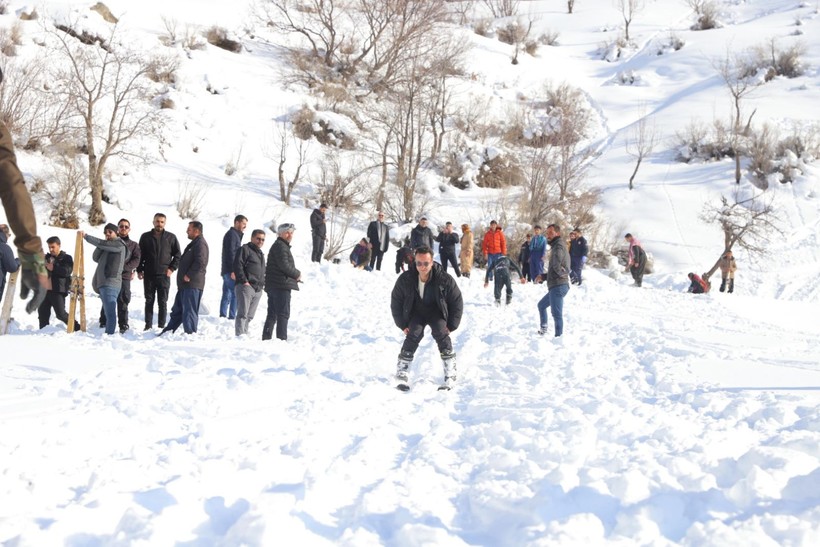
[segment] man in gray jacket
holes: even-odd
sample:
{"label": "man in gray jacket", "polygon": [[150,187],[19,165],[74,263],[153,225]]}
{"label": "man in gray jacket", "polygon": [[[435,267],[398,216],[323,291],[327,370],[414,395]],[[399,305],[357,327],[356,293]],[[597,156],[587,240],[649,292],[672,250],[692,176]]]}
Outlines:
{"label": "man in gray jacket", "polygon": [[[546,236],[550,249],[550,253],[546,276],[548,292],[537,304],[540,321],[540,328],[537,334],[544,335],[547,331],[547,318],[546,309],[550,308],[555,324],[555,337],[562,337],[563,329],[563,300],[570,288],[569,274],[570,270],[570,259],[567,247],[561,236],[560,226],[551,223],[546,230]],[[543,275],[538,275],[535,281],[540,282]]]}
{"label": "man in gray jacket", "polygon": [[104,228],[105,239],[100,239],[81,232],[83,239],[96,247],[91,258],[98,263],[92,282],[92,289],[100,295],[106,318],[105,333],[110,335],[115,333],[117,322],[117,301],[122,283],[122,273],[126,262],[130,254],[126,245],[118,236],[118,229],[115,224],[109,223]]}
{"label": "man in gray jacket", "polygon": [[268,340],[272,338],[274,327],[276,328],[276,337],[281,340],[287,340],[287,329],[290,311],[291,290],[299,290],[298,283],[301,279],[301,272],[296,268],[291,250],[291,243],[295,227],[291,222],[277,226],[278,237],[270,249],[266,267],[265,284],[265,290],[268,295],[268,308],[266,320],[263,329],[262,340]]}
{"label": "man in gray jacket", "polygon": [[183,252],[179,262],[177,273],[178,290],[172,308],[167,326],[161,331],[160,335],[169,331],[174,332],[181,324],[186,334],[197,333],[199,307],[201,302],[205,281],[206,270],[209,258],[209,247],[203,236],[203,224],[198,221],[190,221],[186,233],[190,242]]}
{"label": "man in gray jacket", "polygon": [[257,229],[252,231],[251,242],[241,246],[236,254],[232,269],[235,279],[235,292],[237,304],[237,309],[235,323],[235,331],[237,336],[248,334],[248,325],[255,315],[256,310],[261,297],[264,286],[266,266],[264,253],[261,249],[265,240],[265,230]]}

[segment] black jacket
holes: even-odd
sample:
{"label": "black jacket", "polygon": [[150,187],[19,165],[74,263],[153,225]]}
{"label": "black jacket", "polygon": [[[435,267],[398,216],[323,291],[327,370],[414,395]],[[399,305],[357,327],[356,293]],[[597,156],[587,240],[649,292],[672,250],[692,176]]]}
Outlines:
{"label": "black jacket", "polygon": [[181,252],[179,243],[176,236],[172,233],[166,231],[162,231],[159,241],[154,236],[154,229],[145,233],[140,237],[139,244],[141,255],[139,266],[137,268],[137,272],[149,276],[165,275],[167,268],[173,271],[178,268]]}
{"label": "black jacket", "polygon": [[122,276],[123,280],[130,280],[132,274],[139,266],[141,259],[141,252],[138,243],[132,240],[128,236],[120,237],[120,238],[125,244],[130,254],[129,258],[124,263]]}
{"label": "black jacket", "polygon": [[[455,331],[460,324],[463,311],[463,299],[459,288],[454,279],[438,264],[434,262],[431,272],[431,276],[424,291],[434,291],[436,305],[447,325],[448,330]],[[404,329],[408,327],[411,319],[414,301],[418,293],[419,275],[417,269],[411,269],[399,275],[391,295],[391,311],[395,323],[399,328]]]}
{"label": "black jacket", "polygon": [[239,250],[242,244],[243,233],[238,230],[235,227],[231,227],[226,233],[223,238],[222,249],[221,270],[220,275],[230,274],[233,271],[234,261]]}
{"label": "black jacket", "polygon": [[4,296],[2,292],[6,282],[6,274],[17,271],[19,267],[19,261],[15,258],[12,250],[6,242],[7,238],[4,232],[0,231],[0,297]]}
{"label": "black jacket", "polygon": [[326,239],[326,231],[325,216],[320,209],[314,209],[310,217],[310,223],[313,234],[322,238],[322,239]]}
{"label": "black jacket", "polygon": [[575,258],[579,258],[588,255],[588,246],[587,242],[583,236],[578,237],[570,240],[570,247],[569,251],[570,257]]}
{"label": "black jacket", "polygon": [[296,269],[293,257],[289,243],[279,236],[271,247],[268,257],[265,276],[265,289],[268,293],[272,289],[276,289],[299,290],[297,280],[301,275],[300,271]]}
{"label": "black jacket", "polygon": [[414,250],[422,246],[428,247],[433,250],[434,237],[432,232],[429,227],[423,227],[419,224],[411,230],[411,242],[410,247]]}
{"label": "black jacket", "polygon": [[549,260],[546,275],[546,280],[548,289],[557,286],[569,283],[570,259],[566,244],[560,236],[557,236],[547,242],[550,249]]}
{"label": "black jacket", "polygon": [[[204,290],[205,279],[207,266],[209,259],[209,248],[205,239],[200,235],[194,239],[188,244],[179,261],[179,268],[177,272],[177,282],[180,289],[187,288]],[[189,277],[189,281],[183,280],[186,275]]]}
{"label": "black jacket", "polygon": [[395,263],[396,274],[398,274],[402,271],[404,271],[404,267],[407,266],[412,269],[414,266],[414,256],[413,252],[409,247],[403,246],[397,250],[396,255],[396,265]]}
{"label": "black jacket", "polygon": [[367,238],[372,247],[373,251],[387,251],[389,244],[389,230],[384,222],[381,223],[384,227],[385,235],[384,239],[380,237],[379,228],[379,221],[373,221],[368,225],[367,234]]}
{"label": "black jacket", "polygon": [[235,257],[233,268],[236,284],[239,286],[249,283],[256,292],[263,290],[265,281],[266,269],[265,257],[263,251],[253,243],[251,242],[241,246]]}
{"label": "black jacket", "polygon": [[439,254],[442,256],[455,256],[455,247],[459,242],[459,236],[455,233],[440,232],[435,239],[439,242]]}
{"label": "black jacket", "polygon": [[69,292],[71,284],[71,277],[73,269],[73,258],[62,250],[56,257],[48,253],[45,256],[45,262],[53,264],[53,269],[49,272],[49,276],[51,283],[51,291],[60,294],[65,295]]}

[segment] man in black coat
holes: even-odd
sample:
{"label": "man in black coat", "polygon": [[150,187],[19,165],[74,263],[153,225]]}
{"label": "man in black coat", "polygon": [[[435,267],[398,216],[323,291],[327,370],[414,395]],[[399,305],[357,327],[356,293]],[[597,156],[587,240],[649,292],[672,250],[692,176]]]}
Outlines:
{"label": "man in black coat", "polygon": [[181,324],[186,334],[192,334],[197,332],[199,307],[201,302],[205,281],[206,271],[209,258],[209,247],[203,236],[203,225],[197,221],[190,221],[186,233],[190,242],[186,247],[179,261],[179,267],[177,273],[177,281],[178,289],[170,315],[168,324],[161,333],[174,332]]}
{"label": "man in black coat", "polygon": [[[139,265],[141,260],[141,252],[138,243],[130,239],[130,221],[124,218],[119,220],[117,234],[126,246],[130,255],[128,259],[124,263],[122,275],[122,282],[117,300],[117,314],[120,333],[123,333],[129,329],[128,314],[128,309],[131,299],[131,281],[134,277],[134,272]],[[107,322],[104,306],[100,315],[100,326],[104,327]]]}
{"label": "man in black coat", "polygon": [[369,264],[370,271],[374,270],[374,264],[376,270],[380,270],[384,253],[385,253],[389,246],[389,230],[385,222],[385,214],[380,210],[377,215],[377,220],[372,221],[368,226],[367,233],[367,237],[371,251],[371,256]]}
{"label": "man in black coat", "polygon": [[248,324],[254,317],[263,291],[266,271],[265,255],[261,249],[265,240],[265,230],[257,229],[251,233],[251,241],[241,247],[235,257],[233,268],[236,284],[235,290],[236,294],[237,308],[235,322],[236,337],[248,333]]}
{"label": "man in black coat", "polygon": [[5,225],[0,225],[0,300],[3,297],[7,274],[18,271],[20,265],[19,260],[15,258],[11,247],[6,243],[8,236],[7,229],[9,228]]}
{"label": "man in black coat", "polygon": [[441,263],[445,272],[447,271],[447,265],[449,261],[455,272],[456,278],[461,276],[456,257],[456,246],[459,242],[459,235],[453,232],[453,223],[448,221],[445,226],[445,229],[435,238],[439,243],[439,252]]}
{"label": "man in black coat", "polygon": [[165,231],[166,217],[163,213],[156,213],[153,219],[153,230],[143,233],[139,241],[141,257],[137,272],[139,279],[143,280],[145,300],[145,330],[151,330],[153,323],[153,306],[156,298],[158,310],[158,326],[163,329],[166,323],[167,303],[170,287],[170,277],[177,268],[181,253],[179,243],[175,234]]}
{"label": "man in black coat", "polygon": [[296,268],[291,250],[291,243],[295,227],[292,223],[286,223],[278,226],[277,231],[278,237],[270,249],[266,268],[265,283],[265,290],[268,295],[268,308],[266,320],[263,329],[262,340],[268,340],[272,338],[274,327],[276,328],[276,337],[281,340],[287,340],[287,329],[290,312],[291,290],[299,290],[298,284],[301,279],[301,272]]}
{"label": "man in black coat", "polygon": [[588,245],[586,240],[581,234],[580,229],[576,228],[570,233],[570,247],[569,252],[571,264],[571,271],[570,273],[571,283],[581,285],[582,283],[582,270],[587,260],[588,252]]}
{"label": "man in black coat", "polygon": [[318,209],[314,209],[310,217],[310,222],[312,233],[312,253],[311,258],[312,262],[321,262],[322,257],[327,236],[326,219],[325,214],[328,208],[326,204],[322,203]]}
{"label": "man in black coat", "polygon": [[39,329],[49,325],[52,308],[58,320],[68,325],[68,314],[65,307],[66,297],[70,289],[73,266],[73,258],[61,249],[61,242],[58,237],[54,236],[47,239],[47,244],[49,251],[45,256],[45,267],[49,274],[50,286],[42,303],[38,309]]}
{"label": "man in black coat", "polygon": [[236,255],[242,244],[243,235],[249,219],[242,215],[237,215],[234,220],[233,226],[229,229],[223,237],[222,249],[221,274],[223,280],[221,301],[219,314],[221,318],[235,319],[237,311],[237,303],[235,290],[236,284],[233,268]]}
{"label": "man in black coat", "polygon": [[434,238],[432,231],[427,225],[428,221],[426,217],[422,217],[416,227],[414,227],[411,231],[410,247],[415,251],[418,247],[426,247],[433,250]]}
{"label": "man in black coat", "polygon": [[453,349],[450,333],[459,327],[463,311],[463,302],[461,293],[454,279],[437,264],[433,263],[433,251],[428,247],[421,247],[415,250],[415,267],[401,274],[397,280],[391,295],[391,311],[395,323],[404,333],[406,337],[398,358],[396,378],[399,382],[399,389],[408,389],[408,371],[416,350],[423,337],[425,326],[430,326],[444,364],[445,387],[450,388],[456,380],[456,355]]}

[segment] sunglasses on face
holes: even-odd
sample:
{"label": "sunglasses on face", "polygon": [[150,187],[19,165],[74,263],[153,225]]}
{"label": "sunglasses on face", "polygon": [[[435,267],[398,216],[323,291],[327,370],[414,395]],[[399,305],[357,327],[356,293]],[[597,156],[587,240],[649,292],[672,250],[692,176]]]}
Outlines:
{"label": "sunglasses on face", "polygon": [[130,229],[130,226],[126,225],[119,225],[118,228],[121,229]]}
{"label": "sunglasses on face", "polygon": [[427,261],[415,261],[416,265],[420,267],[429,267],[431,264],[431,262]]}

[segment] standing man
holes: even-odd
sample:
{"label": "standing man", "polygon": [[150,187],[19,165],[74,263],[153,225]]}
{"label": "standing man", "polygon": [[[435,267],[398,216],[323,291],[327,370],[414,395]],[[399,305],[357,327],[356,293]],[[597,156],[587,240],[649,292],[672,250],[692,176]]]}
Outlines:
{"label": "standing man", "polygon": [[529,248],[530,252],[529,259],[530,277],[534,280],[544,273],[544,267],[547,244],[547,238],[541,234],[541,225],[534,225],[534,233],[531,239]]}
{"label": "standing man", "polygon": [[161,333],[174,332],[181,324],[186,334],[197,333],[199,308],[205,283],[206,270],[209,258],[209,247],[203,236],[203,225],[197,221],[190,221],[186,233],[190,242],[186,247],[179,261],[179,268],[177,272],[177,280],[178,290],[172,308],[168,324]]}
{"label": "standing man", "polygon": [[369,242],[371,250],[371,256],[369,265],[371,272],[375,264],[375,269],[380,271],[383,256],[389,246],[389,231],[387,226],[384,221],[385,216],[383,212],[379,211],[377,215],[377,220],[372,221],[368,226],[367,233],[367,238]]}
{"label": "standing man", "polygon": [[459,238],[457,234],[453,232],[453,225],[450,221],[446,222],[444,231],[439,233],[435,240],[439,242],[439,251],[441,263],[445,272],[447,271],[447,266],[448,262],[452,265],[455,272],[456,278],[461,276],[456,256],[455,246],[459,243]]}
{"label": "standing man", "polygon": [[639,240],[630,233],[626,233],[625,238],[629,245],[629,248],[627,261],[627,265],[625,270],[630,272],[634,280],[633,285],[637,287],[642,287],[642,280],[645,270],[647,259],[646,254]]}
{"label": "standing man", "polygon": [[268,295],[268,307],[266,320],[263,329],[262,340],[268,340],[272,338],[274,327],[276,328],[276,338],[282,340],[287,340],[287,329],[290,312],[291,290],[299,290],[298,285],[301,279],[301,272],[296,268],[291,250],[291,243],[295,227],[292,223],[286,223],[278,226],[277,231],[278,237],[270,249],[266,267],[265,282],[265,290]]}
{"label": "standing man", "polygon": [[537,307],[539,312],[540,326],[538,334],[542,335],[546,333],[548,324],[546,311],[549,307],[555,324],[555,338],[563,335],[563,320],[562,315],[564,298],[568,292],[570,287],[569,279],[570,265],[570,260],[567,247],[560,235],[560,227],[555,224],[549,224],[546,231],[546,236],[550,249],[549,261],[546,274],[546,279],[548,290],[547,294],[539,301]]}
{"label": "standing man", "polygon": [[8,227],[4,224],[0,226],[0,300],[2,300],[5,287],[7,274],[18,271],[20,265],[19,260],[15,258],[11,248],[7,243],[8,233]]}
{"label": "standing man", "polygon": [[93,261],[98,263],[92,282],[92,289],[100,295],[106,318],[105,333],[111,335],[115,334],[117,323],[117,301],[122,284],[122,274],[125,262],[130,258],[126,244],[118,237],[118,227],[111,222],[104,227],[104,240],[91,236],[80,231],[84,240],[96,247],[92,256]]}
{"label": "standing man", "polygon": [[420,247],[426,247],[432,250],[434,242],[434,237],[428,225],[428,221],[426,217],[422,217],[416,227],[411,230],[411,235],[410,246],[412,250],[414,250]]}
{"label": "standing man", "polygon": [[529,264],[530,256],[530,252],[529,248],[531,240],[531,234],[527,233],[525,236],[525,240],[521,245],[518,257],[518,262],[526,280],[532,281],[532,278],[530,274],[530,268]]}
{"label": "standing man", "polygon": [[495,220],[490,221],[490,228],[485,235],[482,244],[482,253],[486,262],[486,268],[490,273],[489,280],[493,279],[492,267],[496,259],[507,254],[506,239],[502,230]]}
{"label": "standing man", "polygon": [[727,250],[720,259],[719,264],[722,279],[719,291],[722,292],[727,289],[727,281],[728,283],[728,293],[733,293],[735,272],[737,268],[736,263],[731,250]]}
{"label": "standing man", "polygon": [[391,295],[391,312],[396,325],[406,335],[398,358],[396,378],[399,383],[397,387],[402,390],[408,390],[408,371],[416,350],[424,335],[424,328],[429,325],[443,361],[444,371],[444,383],[441,389],[451,389],[457,378],[456,357],[449,334],[456,330],[460,323],[463,311],[463,302],[461,293],[453,277],[446,273],[440,265],[433,263],[433,251],[428,247],[421,247],[415,250],[415,267],[401,274],[396,282]]}
{"label": "standing man", "polygon": [[158,327],[162,329],[166,326],[167,304],[170,287],[170,277],[177,268],[181,256],[180,246],[176,236],[165,230],[166,216],[160,212],[153,216],[153,230],[146,232],[140,237],[139,243],[141,257],[137,272],[139,279],[143,280],[145,300],[145,330],[150,330],[153,325],[153,306],[156,298],[158,310]]}
{"label": "standing man", "polygon": [[588,247],[587,242],[577,227],[570,234],[570,249],[569,251],[571,263],[571,282],[580,286],[582,283],[582,271],[588,256]]}
{"label": "standing man", "polygon": [[73,258],[61,249],[61,242],[58,237],[54,236],[47,239],[47,243],[49,252],[45,255],[45,267],[49,273],[50,287],[43,302],[38,309],[39,328],[41,329],[49,325],[52,308],[58,320],[68,325],[68,314],[65,307],[65,300],[70,289],[73,266]]}
{"label": "standing man", "polygon": [[247,334],[250,321],[254,318],[264,287],[266,266],[264,252],[261,250],[265,240],[265,231],[260,229],[255,229],[252,233],[250,242],[240,247],[234,261],[233,270],[236,282],[236,291],[237,310],[235,322],[235,330],[236,336]]}
{"label": "standing man", "polygon": [[227,231],[223,238],[222,249],[222,257],[221,274],[223,281],[219,316],[222,318],[235,319],[237,311],[237,303],[235,289],[236,283],[233,268],[236,255],[242,244],[243,234],[248,222],[247,218],[242,215],[237,215],[234,220],[233,226]]}
{"label": "standing man", "polygon": [[[18,167],[10,133],[4,123],[0,120],[0,196],[11,230],[15,235],[14,243],[18,250],[18,256],[22,268],[20,276],[21,282],[20,298],[25,299],[32,292],[32,299],[26,306],[26,312],[31,313],[38,308],[46,296],[48,279],[45,265],[41,239],[37,236],[35,215],[31,198],[22,175]],[[0,71],[0,85],[3,79],[2,71]]]}
{"label": "standing man", "polygon": [[310,222],[312,233],[312,253],[311,258],[312,262],[321,262],[325,244],[327,237],[326,218],[325,214],[328,207],[323,202],[318,209],[314,209],[310,217]]}
{"label": "standing man", "polygon": [[[120,219],[118,223],[118,236],[125,244],[130,254],[124,265],[121,288],[117,300],[117,315],[120,333],[123,333],[129,329],[128,314],[128,309],[131,299],[131,281],[135,275],[134,273],[140,262],[141,258],[141,253],[138,243],[130,239],[130,221],[126,219]],[[105,314],[105,308],[102,308],[100,318],[100,327],[106,326],[107,320]]]}

